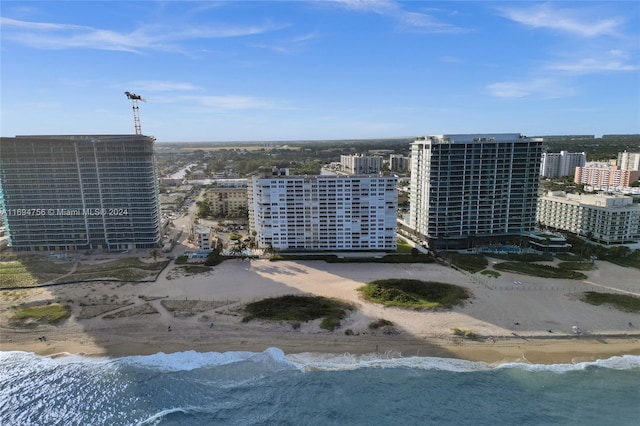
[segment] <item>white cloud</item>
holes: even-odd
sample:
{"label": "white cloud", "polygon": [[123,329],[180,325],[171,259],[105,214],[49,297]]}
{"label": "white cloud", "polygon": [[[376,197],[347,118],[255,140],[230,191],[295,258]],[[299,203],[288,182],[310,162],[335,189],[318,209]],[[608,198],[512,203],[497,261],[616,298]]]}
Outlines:
{"label": "white cloud", "polygon": [[[140,81],[133,81],[126,83],[126,87],[135,91],[139,90],[141,91],[154,92],[177,91],[186,91],[201,90],[201,88],[190,83],[184,82],[154,80],[142,80]],[[125,85],[119,85],[119,87],[125,87]]]}
{"label": "white cloud", "polygon": [[440,57],[440,61],[446,63],[459,63],[463,62],[461,58],[456,56],[448,55],[450,56],[446,56]]}
{"label": "white cloud", "polygon": [[621,23],[619,19],[608,19],[588,17],[584,17],[584,10],[580,10],[562,9],[553,7],[549,4],[539,4],[527,8],[515,9],[502,9],[501,12],[505,17],[521,24],[535,28],[545,28],[567,32],[576,35],[586,37],[593,37],[605,35],[615,35]]}
{"label": "white cloud", "polygon": [[358,12],[373,13],[389,17],[395,20],[400,24],[399,28],[406,31],[409,30],[431,33],[456,33],[465,32],[469,30],[443,22],[426,13],[408,11],[403,9],[403,4],[392,0],[337,0],[336,3],[344,8]]}
{"label": "white cloud", "polygon": [[276,43],[250,43],[249,45],[253,47],[271,50],[281,53],[292,53],[301,49],[311,40],[318,38],[320,35],[314,32],[298,36],[287,39]]}
{"label": "white cloud", "polygon": [[289,109],[280,101],[271,99],[248,96],[240,95],[220,95],[218,96],[183,96],[181,99],[194,101],[205,107],[222,110],[235,110],[258,109]]}
{"label": "white cloud", "polygon": [[395,1],[391,0],[336,0],[336,3],[340,4],[343,7],[348,9],[353,10],[364,12],[370,12],[382,14],[391,11],[399,9],[399,5]]}
{"label": "white cloud", "polygon": [[606,72],[624,72],[637,70],[639,67],[636,65],[628,63],[628,56],[626,52],[618,49],[614,49],[604,53],[596,57],[591,57],[572,60],[566,60],[562,62],[554,63],[547,66],[548,69],[557,70],[575,74],[603,73]]}
{"label": "white cloud", "polygon": [[579,61],[570,63],[554,64],[551,65],[547,68],[556,70],[567,71],[572,73],[581,74],[613,71],[633,71],[638,69],[638,66],[623,63],[619,61],[610,61],[591,58],[586,58]]}
{"label": "white cloud", "polygon": [[519,81],[508,81],[495,83],[485,86],[491,96],[502,98],[511,98],[515,99],[519,98],[532,97],[547,99],[558,98],[572,95],[576,92],[571,88],[554,80],[544,78]]}
{"label": "white cloud", "polygon": [[84,26],[64,24],[22,21],[3,17],[0,22],[3,28],[3,37],[19,43],[42,49],[63,49],[82,48],[136,52],[147,50],[162,50],[177,51],[181,49],[174,43],[186,40],[224,38],[255,35],[283,28],[270,22],[255,25],[237,26],[218,24],[205,26],[171,27],[158,25],[148,26],[142,26],[131,32],[120,32]]}

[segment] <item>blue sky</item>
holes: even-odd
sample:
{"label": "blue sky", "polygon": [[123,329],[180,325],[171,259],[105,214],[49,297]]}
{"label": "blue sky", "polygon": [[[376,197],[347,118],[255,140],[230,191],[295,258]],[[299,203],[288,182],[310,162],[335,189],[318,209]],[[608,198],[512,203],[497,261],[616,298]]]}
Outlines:
{"label": "blue sky", "polygon": [[1,136],[32,134],[110,134],[135,133],[131,104],[124,94],[126,90],[147,98],[139,107],[143,134],[155,135],[159,142],[335,139],[405,137],[445,133],[520,132],[526,135],[640,133],[640,1],[578,2],[488,2],[358,1],[244,1],[198,2],[172,1],[44,2],[3,0],[1,12]]}

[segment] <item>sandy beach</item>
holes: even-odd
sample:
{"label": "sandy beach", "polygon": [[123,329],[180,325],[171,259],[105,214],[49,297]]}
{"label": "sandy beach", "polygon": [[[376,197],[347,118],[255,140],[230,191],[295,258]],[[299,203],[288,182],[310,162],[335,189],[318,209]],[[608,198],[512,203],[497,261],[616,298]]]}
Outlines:
{"label": "sandy beach", "polygon": [[[181,277],[171,264],[153,283],[94,282],[24,290],[3,291],[0,318],[0,351],[22,350],[44,355],[70,353],[111,357],[187,351],[262,351],[270,347],[279,347],[287,353],[342,353],[361,354],[378,353],[384,356],[436,356],[488,362],[573,363],[627,354],[640,355],[640,315],[622,312],[609,307],[588,305],[578,299],[583,291],[619,291],[640,295],[639,271],[598,261],[586,281],[553,280],[503,273],[497,278],[465,273],[437,264],[330,264],[320,261],[242,261],[228,260],[206,273]],[[450,310],[421,312],[381,306],[363,301],[356,289],[368,281],[385,278],[408,278],[457,284],[468,288],[474,295],[468,303]],[[357,307],[334,332],[320,330],[318,320],[294,329],[291,324],[260,321],[242,322],[244,303],[284,294],[314,294],[351,301]],[[39,303],[45,301],[56,301],[72,306],[72,317],[57,325],[32,324],[19,327],[9,321],[12,306],[19,303]],[[371,331],[369,324],[381,318],[393,322],[393,327]],[[477,339],[464,339],[453,334],[453,328],[472,331],[481,337]]]}

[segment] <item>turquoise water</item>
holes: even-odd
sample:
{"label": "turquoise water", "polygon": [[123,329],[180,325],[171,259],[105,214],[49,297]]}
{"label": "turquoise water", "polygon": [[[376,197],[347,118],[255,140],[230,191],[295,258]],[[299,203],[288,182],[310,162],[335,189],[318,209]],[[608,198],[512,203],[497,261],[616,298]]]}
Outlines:
{"label": "turquoise water", "polygon": [[218,353],[189,352],[107,359],[72,356],[53,359],[24,352],[0,352],[0,425],[394,425],[637,425],[640,418],[640,356],[627,356],[574,365],[551,365],[506,364],[497,366],[458,360],[424,357],[389,359],[366,356],[301,354],[286,356],[278,349],[273,348],[261,353],[240,352]]}

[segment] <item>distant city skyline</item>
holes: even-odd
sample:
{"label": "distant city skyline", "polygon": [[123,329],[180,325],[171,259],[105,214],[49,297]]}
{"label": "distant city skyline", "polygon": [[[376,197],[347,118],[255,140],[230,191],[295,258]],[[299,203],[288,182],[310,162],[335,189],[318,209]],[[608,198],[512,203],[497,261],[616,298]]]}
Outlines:
{"label": "distant city skyline", "polygon": [[377,0],[343,0],[339,1],[183,2],[128,1],[72,2],[3,1],[1,16],[1,136],[37,134],[134,134],[132,103],[123,93],[128,90],[149,100],[139,105],[142,132],[162,142],[275,141],[415,137],[429,134],[521,132],[528,135],[575,134],[639,134],[640,130],[640,7],[638,2],[437,2]]}

